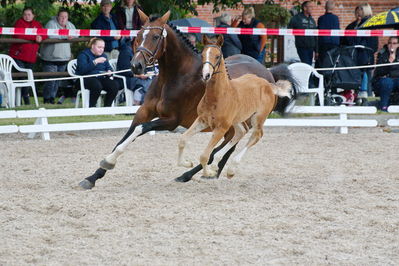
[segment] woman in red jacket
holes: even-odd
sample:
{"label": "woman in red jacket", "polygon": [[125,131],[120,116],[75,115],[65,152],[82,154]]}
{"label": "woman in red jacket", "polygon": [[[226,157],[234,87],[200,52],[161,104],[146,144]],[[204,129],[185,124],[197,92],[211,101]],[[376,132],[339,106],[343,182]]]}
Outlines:
{"label": "woman in red jacket", "polygon": [[[17,35],[14,37],[27,40],[34,41],[30,43],[20,43],[12,44],[10,48],[9,54],[16,62],[20,67],[32,69],[33,66],[36,61],[40,42],[46,38],[38,35]],[[17,20],[14,26],[16,28],[42,28],[42,25],[38,21],[34,20],[35,15],[32,8],[27,7],[24,8],[22,18]],[[26,88],[22,88],[22,96],[25,104],[29,104],[29,98],[28,87],[24,87]]]}

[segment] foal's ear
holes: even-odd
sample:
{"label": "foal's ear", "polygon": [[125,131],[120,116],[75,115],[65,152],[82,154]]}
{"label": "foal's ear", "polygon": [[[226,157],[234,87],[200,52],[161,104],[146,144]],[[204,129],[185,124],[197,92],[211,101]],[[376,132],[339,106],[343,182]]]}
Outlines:
{"label": "foal's ear", "polygon": [[221,47],[222,47],[223,43],[224,43],[224,39],[223,35],[219,34],[221,35],[218,35],[217,40],[217,45]]}
{"label": "foal's ear", "polygon": [[202,43],[203,45],[207,45],[211,43],[211,41],[206,34],[203,34],[202,37]]}
{"label": "foal's ear", "polygon": [[170,16],[170,12],[171,14],[170,10],[166,12],[160,19],[160,20],[162,24],[166,24],[166,23],[168,20]]}
{"label": "foal's ear", "polygon": [[142,11],[138,8],[137,7],[137,11],[138,11],[141,22],[143,25],[147,22],[149,21],[149,17]]}

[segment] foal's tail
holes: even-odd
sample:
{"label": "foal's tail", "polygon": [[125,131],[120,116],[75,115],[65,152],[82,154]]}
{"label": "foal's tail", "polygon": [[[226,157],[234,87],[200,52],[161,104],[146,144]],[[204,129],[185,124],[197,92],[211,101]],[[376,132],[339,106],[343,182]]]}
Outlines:
{"label": "foal's tail", "polygon": [[292,96],[291,94],[292,86],[291,82],[290,82],[286,80],[279,80],[274,84],[272,84],[274,94],[278,96],[279,97],[286,97],[291,98]]}
{"label": "foal's tail", "polygon": [[297,91],[297,82],[289,69],[287,64],[281,64],[274,66],[269,69],[277,83],[275,84],[277,85],[279,81],[286,81],[290,83],[291,85],[291,89],[289,90],[289,94],[291,97],[286,96],[288,95],[281,95],[275,94],[279,96],[277,104],[274,110],[283,115],[286,112],[290,110],[287,110],[287,107],[292,105],[290,104],[296,99],[298,94]]}

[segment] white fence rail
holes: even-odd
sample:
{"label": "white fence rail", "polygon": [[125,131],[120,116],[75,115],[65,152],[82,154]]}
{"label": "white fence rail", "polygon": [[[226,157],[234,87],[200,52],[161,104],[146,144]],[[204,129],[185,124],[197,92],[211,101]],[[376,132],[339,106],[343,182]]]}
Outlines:
{"label": "white fence rail", "polygon": [[[67,131],[105,129],[127,128],[132,124],[130,120],[94,122],[66,123],[60,123],[48,124],[48,118],[53,117],[62,117],[100,115],[133,114],[137,113],[138,107],[113,107],[91,108],[52,109],[27,110],[19,111],[0,111],[0,119],[5,118],[36,118],[35,125],[24,125],[18,126],[14,125],[0,126],[0,133],[15,133],[17,132],[30,134],[27,136],[32,138],[39,132],[44,140],[50,140],[50,132]],[[349,127],[376,127],[378,124],[375,119],[349,119],[348,114],[376,114],[376,107],[358,107],[336,106],[297,106],[293,108],[292,113],[301,114],[338,114],[338,119],[335,115],[324,118],[292,118],[270,119],[266,121],[265,126],[287,126],[310,127],[338,127],[340,133],[347,134]]]}
{"label": "white fence rail", "polygon": [[[389,106],[387,111],[390,113],[399,113],[399,105],[391,105],[393,106]],[[399,126],[399,119],[389,119],[387,122],[388,125],[391,126]]]}

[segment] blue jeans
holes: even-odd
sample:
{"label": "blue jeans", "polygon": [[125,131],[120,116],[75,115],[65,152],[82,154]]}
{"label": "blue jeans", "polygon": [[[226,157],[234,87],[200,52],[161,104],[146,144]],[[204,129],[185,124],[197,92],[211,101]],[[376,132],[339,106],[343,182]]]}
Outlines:
{"label": "blue jeans", "polygon": [[[48,99],[55,98],[57,94],[59,83],[59,81],[48,81],[44,83],[43,88],[43,97],[44,99]],[[67,62],[64,63],[66,64],[61,64],[61,62],[56,64],[52,62],[46,61],[45,61],[43,65],[43,71],[46,72],[63,72],[65,71],[67,66]]]}
{"label": "blue jeans", "polygon": [[391,94],[394,91],[399,91],[399,78],[393,78],[386,77],[379,79],[376,84],[377,84],[377,89],[380,95],[380,108],[385,108],[385,107],[389,106],[389,102]]}
{"label": "blue jeans", "polygon": [[264,60],[266,52],[266,51],[264,48],[260,53],[257,59],[257,61],[261,63],[262,64],[264,64]]}
{"label": "blue jeans", "polygon": [[312,66],[313,62],[313,55],[314,51],[313,49],[301,48],[297,48],[297,52],[299,57],[300,57],[301,62],[305,63]]}

